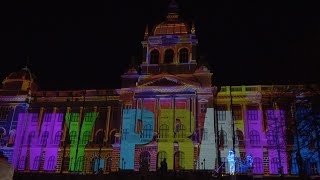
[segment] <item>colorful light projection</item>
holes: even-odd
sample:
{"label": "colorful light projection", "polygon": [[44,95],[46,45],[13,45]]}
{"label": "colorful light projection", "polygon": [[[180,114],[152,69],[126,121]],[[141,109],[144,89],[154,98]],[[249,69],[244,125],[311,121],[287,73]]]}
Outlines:
{"label": "colorful light projection", "polygon": [[136,145],[141,145],[150,143],[152,141],[154,133],[154,116],[153,112],[147,110],[137,109],[126,109],[123,111],[122,134],[122,138],[120,148],[121,146],[120,153],[120,169],[134,170],[134,166],[135,148]]}
{"label": "colorful light projection", "polygon": [[[153,141],[155,131],[159,132],[158,133],[157,143],[151,145],[157,148],[158,156],[158,162],[166,157],[169,170],[176,170],[180,169],[193,170],[196,162],[199,170],[201,169],[198,162],[205,159],[202,166],[209,170],[217,168],[215,160],[217,151],[215,142],[214,119],[214,109],[208,107],[204,124],[204,128],[202,141],[200,145],[200,154],[199,159],[194,159],[194,143],[189,137],[193,135],[195,128],[195,120],[193,115],[189,110],[181,109],[160,109],[158,116],[158,130],[154,129],[154,124],[155,118],[154,113],[148,110],[140,109],[129,109],[123,111],[122,134],[119,165],[120,169],[132,170],[136,170],[140,163],[135,161],[140,154],[135,152],[137,145],[146,145]],[[28,113],[20,113],[19,117],[14,155],[14,161],[15,169],[20,170],[40,170],[40,164],[43,164],[43,170],[48,171],[55,171],[58,155],[59,144],[62,134],[63,113]],[[82,118],[80,113],[66,113],[66,123],[69,130],[71,146],[70,147],[70,158],[69,171],[83,171],[84,157],[85,147],[89,141],[92,129],[98,115],[97,112],[85,113]],[[262,123],[262,111],[257,111],[255,118],[248,117],[249,112],[245,112],[246,116],[246,124],[244,132],[248,132],[245,150],[248,154],[253,154],[254,165],[257,169],[254,173],[261,174],[261,170],[259,156],[263,157],[263,150],[262,146],[269,146],[268,155],[269,159],[278,159],[279,155],[276,144],[272,144],[268,136],[264,139],[261,125]],[[284,132],[285,125],[282,111],[272,111],[267,114],[275,114],[275,118],[268,118],[268,128],[270,132],[274,129],[278,127],[278,143],[284,142]],[[231,119],[229,111],[226,111],[226,118],[224,123],[219,121],[219,126],[228,133],[227,137],[226,146],[221,151],[222,158],[228,156],[228,152],[231,147],[232,138],[230,125]],[[97,172],[100,168],[104,168],[105,161],[96,159],[94,163],[94,170]],[[286,174],[286,165],[285,152],[280,151],[281,162]],[[269,163],[270,173],[277,174],[277,165],[272,164],[273,161]],[[241,170],[241,173],[246,169],[247,165]],[[234,158],[239,157],[234,153]],[[229,162],[225,162],[226,164],[233,165]],[[255,131],[261,134],[251,133]],[[274,124],[277,119],[278,125]]]}
{"label": "colorful light projection", "polygon": [[[43,170],[54,171],[56,170],[56,166],[58,154],[59,145],[62,134],[61,130],[62,126],[63,118],[63,114],[59,113],[46,113],[38,115],[38,113],[20,113],[19,117],[16,140],[16,144],[14,148],[14,155],[13,160],[14,168],[18,170],[39,170],[44,151],[44,161]],[[27,159],[28,155],[30,157]]]}
{"label": "colorful light projection", "polygon": [[288,173],[287,160],[287,156],[286,151],[287,153],[287,147],[285,139],[286,139],[285,130],[286,132],[285,117],[285,112],[282,110],[269,110],[267,111],[268,119],[268,132],[266,133],[267,141],[266,146],[268,146],[269,170],[270,174],[277,174],[279,173],[279,169],[282,169],[283,173],[286,174]]}
{"label": "colorful light projection", "polygon": [[[85,147],[89,141],[91,136],[91,132],[96,120],[98,116],[98,112],[89,112],[84,114],[83,123],[82,121],[82,126],[80,128],[81,121],[82,116],[78,113],[66,113],[66,123],[69,128],[70,146],[70,159],[69,170],[72,171],[83,171],[84,157],[84,151]],[[81,135],[80,133],[80,139],[79,136],[79,127]]]}
{"label": "colorful light projection", "polygon": [[[193,142],[189,137],[194,133],[195,123],[194,118],[189,110],[181,109],[174,109],[176,110],[168,109],[161,109],[159,117],[159,131],[158,150],[158,154],[163,154],[167,161],[169,171],[170,170],[176,169],[181,169],[190,170],[194,169],[194,146]],[[174,152],[174,146],[176,143],[178,146],[178,151]]]}

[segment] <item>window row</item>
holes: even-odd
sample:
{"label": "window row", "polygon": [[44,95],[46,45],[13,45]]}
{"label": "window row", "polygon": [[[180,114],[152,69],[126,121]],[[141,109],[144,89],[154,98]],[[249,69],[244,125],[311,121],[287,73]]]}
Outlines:
{"label": "window row", "polygon": [[[49,137],[49,133],[50,132],[46,131],[44,132],[43,132],[40,138],[39,144],[45,146],[47,143]],[[64,134],[60,131],[58,131],[57,133],[56,131],[54,138],[52,142],[54,144],[59,144],[61,139],[62,139],[62,134]],[[34,138],[35,139],[36,138],[35,133],[37,132],[33,131],[29,133],[26,140],[25,144],[29,144],[29,146],[32,142]]]}
{"label": "window row", "polygon": [[7,119],[9,114],[12,110],[13,108],[9,106],[1,106],[0,109],[0,121],[3,121]]}
{"label": "window row", "polygon": [[[56,157],[54,156],[50,156],[47,163],[43,168],[46,170],[56,170]],[[30,168],[30,170],[38,170],[40,169],[41,161],[41,156],[36,156],[34,159]],[[27,161],[28,163],[28,161],[25,156],[23,156],[19,159],[18,164],[18,169],[21,170],[25,170],[26,162]]]}
{"label": "window row", "polygon": [[[163,63],[168,64],[174,63],[174,61],[175,53],[173,49],[166,49],[164,53],[163,62]],[[187,48],[181,48],[178,53],[179,59],[179,63],[188,63],[189,61],[189,52]],[[156,49],[155,49],[150,52],[150,64],[159,64],[160,62],[160,54],[158,50]]]}

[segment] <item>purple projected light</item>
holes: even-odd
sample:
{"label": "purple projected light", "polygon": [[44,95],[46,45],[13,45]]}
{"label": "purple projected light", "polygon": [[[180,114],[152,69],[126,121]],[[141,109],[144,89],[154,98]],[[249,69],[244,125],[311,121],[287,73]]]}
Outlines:
{"label": "purple projected light", "polygon": [[[43,159],[42,155],[45,151],[45,160],[43,169],[51,171],[56,169],[57,158],[60,140],[62,136],[62,132],[61,131],[63,119],[63,114],[59,113],[44,113],[43,117],[39,135],[38,114],[36,113],[29,113],[27,116],[26,113],[19,114],[17,131],[16,144],[14,148],[14,168],[20,170],[25,170],[25,164],[29,163],[29,170],[39,170],[40,168],[41,160]],[[26,162],[26,157],[29,155],[30,162]],[[27,155],[28,149],[30,153]]]}
{"label": "purple projected light", "polygon": [[[46,170],[51,171],[55,171],[58,157],[58,151],[60,142],[62,135],[62,130],[61,132],[63,120],[63,114],[61,113],[55,113],[53,114],[47,114],[45,115],[49,116],[49,122],[46,122],[46,127],[48,127],[49,133],[49,137],[46,143],[46,150],[45,161],[43,169]],[[44,128],[44,122],[42,128]]]}

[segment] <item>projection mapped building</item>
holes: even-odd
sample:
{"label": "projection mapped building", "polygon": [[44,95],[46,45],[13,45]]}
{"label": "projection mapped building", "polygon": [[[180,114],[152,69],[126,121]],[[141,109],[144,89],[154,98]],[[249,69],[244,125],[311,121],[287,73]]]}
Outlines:
{"label": "projection mapped building", "polygon": [[[146,28],[143,42],[143,59],[140,72],[131,67],[122,77],[122,88],[113,90],[39,91],[34,81],[34,77],[28,68],[10,74],[3,82],[3,87],[0,91],[0,148],[14,165],[15,171],[28,172],[42,172],[65,173],[76,172],[93,173],[100,169],[107,173],[124,169],[138,171],[142,162],[146,162],[150,171],[157,171],[162,160],[166,158],[169,170],[214,170],[220,166],[223,173],[229,173],[228,156],[230,149],[234,150],[235,173],[245,173],[244,161],[250,154],[253,159],[253,174],[278,174],[281,167],[284,174],[297,173],[294,148],[293,127],[294,116],[291,104],[295,98],[288,89],[301,89],[303,86],[223,86],[219,89],[212,83],[213,75],[208,68],[197,63],[197,39],[194,25],[186,23],[180,19],[177,4],[171,3],[165,21],[157,25],[150,31]],[[318,169],[319,164],[313,165]]]}

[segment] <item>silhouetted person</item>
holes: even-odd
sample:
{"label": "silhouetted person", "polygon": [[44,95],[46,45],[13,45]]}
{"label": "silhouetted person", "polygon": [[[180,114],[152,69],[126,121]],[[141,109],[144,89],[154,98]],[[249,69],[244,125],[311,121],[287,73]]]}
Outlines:
{"label": "silhouetted person", "polygon": [[147,177],[149,170],[149,164],[147,159],[145,158],[143,158],[140,163],[140,168],[141,178],[142,180],[146,180],[147,178]]}
{"label": "silhouetted person", "polygon": [[0,154],[0,179],[3,180],[12,180],[13,178],[14,170],[12,164],[8,162],[8,158],[5,157],[1,151]]}
{"label": "silhouetted person", "polygon": [[166,158],[164,158],[160,165],[162,165],[160,167],[161,175],[166,175],[167,173],[167,165]]}

